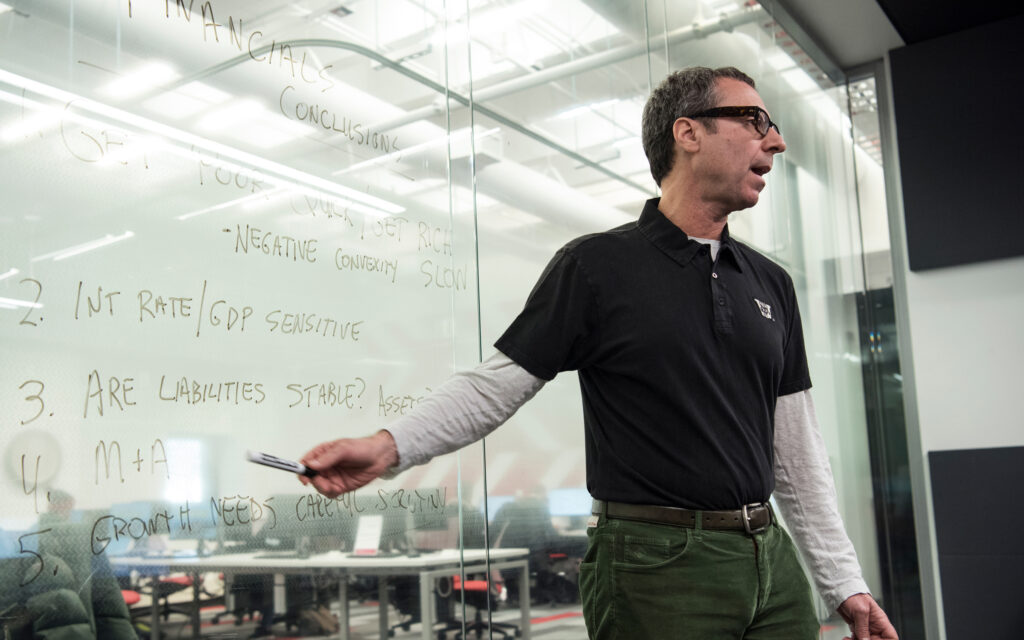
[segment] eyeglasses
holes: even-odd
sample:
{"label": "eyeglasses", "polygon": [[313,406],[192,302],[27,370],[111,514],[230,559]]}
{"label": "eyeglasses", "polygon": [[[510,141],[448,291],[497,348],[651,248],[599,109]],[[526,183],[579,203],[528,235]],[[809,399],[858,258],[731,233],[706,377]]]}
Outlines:
{"label": "eyeglasses", "polygon": [[780,136],[781,133],[777,124],[772,122],[767,112],[762,108],[755,106],[726,106],[709,109],[702,112],[683,117],[695,118],[708,117],[746,117],[753,118],[753,125],[762,138],[768,134],[769,129],[774,129]]}

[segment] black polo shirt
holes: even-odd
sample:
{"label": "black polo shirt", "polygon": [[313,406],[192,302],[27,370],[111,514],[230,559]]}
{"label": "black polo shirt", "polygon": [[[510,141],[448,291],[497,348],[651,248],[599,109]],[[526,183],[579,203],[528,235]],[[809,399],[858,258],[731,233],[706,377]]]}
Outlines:
{"label": "black polo shirt", "polygon": [[651,199],[637,222],[573,240],[558,251],[539,279],[520,314],[494,346],[535,376],[550,380],[560,371],[578,370],[584,409],[588,490],[595,498],[632,503],[665,505],[696,509],[734,509],[744,504],[767,500],[773,491],[773,419],[777,397],[810,388],[801,324],[792,280],[782,268],[723,231],[716,263],[711,262],[708,247],[691,239],[658,210],[659,199]]}

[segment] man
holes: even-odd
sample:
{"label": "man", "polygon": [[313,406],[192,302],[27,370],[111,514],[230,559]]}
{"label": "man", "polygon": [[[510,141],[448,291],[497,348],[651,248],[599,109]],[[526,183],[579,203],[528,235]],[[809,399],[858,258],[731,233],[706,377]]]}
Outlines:
{"label": "man", "polygon": [[814,416],[801,325],[791,278],[778,266],[728,235],[728,214],[755,205],[775,156],[787,148],[750,78],[735,68],[689,68],[670,75],[653,93],[644,110],[643,139],[653,175],[664,195],[647,203],[638,222],[574,240],[561,249],[543,273],[521,313],[495,345],[500,352],[472,371],[455,375],[413,413],[371,437],[320,444],[302,459],[321,474],[310,482],[329,497],[470,443],[499,425],[561,370],[578,370],[584,403],[588,488],[596,501],[579,585],[590,638],[813,639],[819,632],[810,589],[788,534],[777,524],[768,501],[773,492],[824,599],[848,621],[854,640],[895,640],[895,631],[868,591],[837,511],[831,474]]}

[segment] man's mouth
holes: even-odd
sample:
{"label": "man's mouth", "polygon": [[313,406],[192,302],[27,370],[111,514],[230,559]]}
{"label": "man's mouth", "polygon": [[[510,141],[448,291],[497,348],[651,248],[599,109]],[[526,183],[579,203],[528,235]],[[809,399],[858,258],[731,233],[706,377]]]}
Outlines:
{"label": "man's mouth", "polygon": [[770,171],[771,167],[766,165],[762,165],[760,166],[756,166],[751,168],[752,172],[759,176],[763,176]]}

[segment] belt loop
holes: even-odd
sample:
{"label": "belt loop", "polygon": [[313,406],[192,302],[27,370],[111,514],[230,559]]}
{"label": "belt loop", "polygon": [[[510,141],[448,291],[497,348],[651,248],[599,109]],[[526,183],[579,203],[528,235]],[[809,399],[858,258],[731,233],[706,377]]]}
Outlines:
{"label": "belt loop", "polygon": [[701,510],[695,510],[693,513],[693,528],[688,530],[688,535],[692,536],[694,540],[702,542],[705,531],[703,527],[703,518],[704,512]]}

